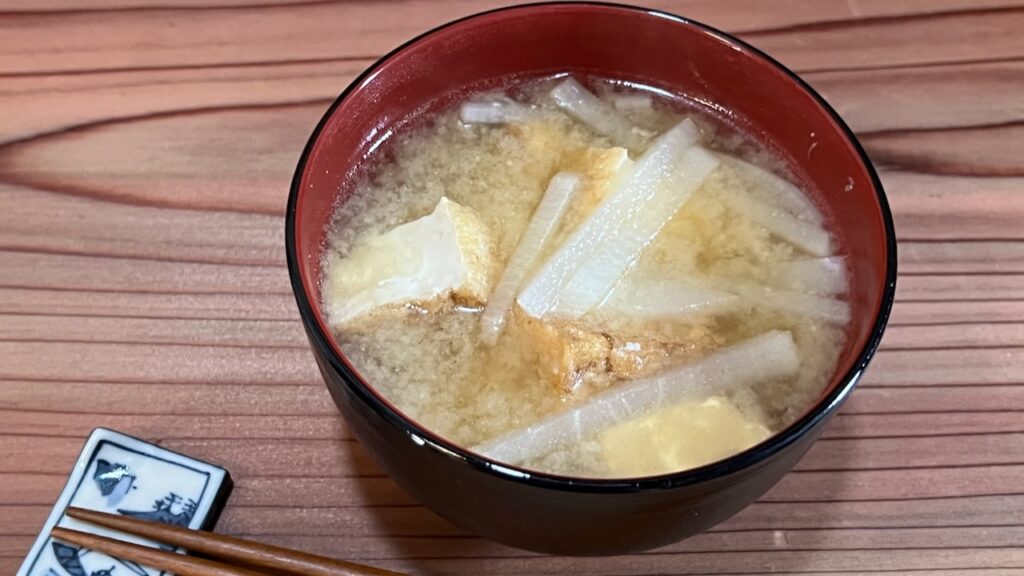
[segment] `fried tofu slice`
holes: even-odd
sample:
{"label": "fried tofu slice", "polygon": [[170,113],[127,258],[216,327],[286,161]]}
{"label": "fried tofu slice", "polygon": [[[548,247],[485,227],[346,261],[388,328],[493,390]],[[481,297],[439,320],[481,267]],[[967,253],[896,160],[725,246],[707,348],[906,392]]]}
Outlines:
{"label": "fried tofu slice", "polygon": [[531,355],[541,377],[563,393],[570,393],[577,389],[588,375],[602,375],[607,372],[608,362],[612,347],[611,340],[600,333],[586,330],[570,325],[560,325],[533,318],[517,309],[514,319],[518,339],[522,339],[524,353]]}
{"label": "fried tofu slice", "polygon": [[633,378],[644,375],[665,364],[669,356],[669,345],[648,339],[646,340],[612,337],[613,345],[608,356],[608,371],[615,377],[621,379]]}
{"label": "fried tofu slice", "polygon": [[477,306],[485,303],[492,287],[494,275],[494,260],[490,230],[475,211],[443,197],[432,213],[360,242],[347,257],[331,257],[327,304],[329,320],[333,325],[343,325],[383,309],[392,309],[407,305],[415,305],[430,309],[449,303]]}
{"label": "fried tofu slice", "polygon": [[683,328],[679,326],[675,327],[672,336],[647,335],[640,337],[626,333],[612,332],[608,334],[613,346],[608,360],[608,372],[617,379],[630,379],[646,377],[670,367],[694,360],[712,351],[718,346],[707,326],[697,323]]}
{"label": "fried tofu slice", "polygon": [[746,449],[766,439],[771,434],[764,423],[745,414],[724,396],[713,396],[701,401],[691,401],[656,409],[647,415],[624,422],[607,429],[598,435],[602,453],[611,475],[627,477],[654,475],[693,468],[716,461]]}
{"label": "fried tofu slice", "polygon": [[511,322],[512,337],[519,340],[525,361],[536,365],[540,377],[561,393],[567,395],[577,391],[584,384],[602,388],[616,381],[645,377],[664,369],[699,357],[715,347],[706,327],[695,325],[675,338],[663,338],[656,336],[640,336],[623,332],[600,330],[581,322],[535,319],[517,307]]}

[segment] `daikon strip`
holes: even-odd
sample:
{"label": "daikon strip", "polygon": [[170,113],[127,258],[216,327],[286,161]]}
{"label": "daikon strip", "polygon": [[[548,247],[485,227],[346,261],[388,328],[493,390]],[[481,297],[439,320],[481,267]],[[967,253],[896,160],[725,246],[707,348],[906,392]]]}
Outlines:
{"label": "daikon strip", "polygon": [[564,214],[580,181],[579,175],[568,173],[558,173],[551,179],[546,190],[516,248],[509,260],[494,291],[489,299],[487,306],[481,316],[481,334],[485,342],[493,345],[502,331],[508,310],[527,275],[534,267],[538,258]]}
{"label": "daikon strip", "polygon": [[573,78],[568,78],[551,90],[551,96],[557,105],[598,133],[608,137],[616,144],[635,150],[643,147],[649,136],[645,131],[635,127],[624,115],[589,91]]}
{"label": "daikon strip", "polygon": [[800,219],[783,210],[765,204],[748,195],[731,191],[727,193],[723,192],[720,196],[734,211],[760,225],[776,236],[792,244],[798,248],[814,256],[832,256],[832,242],[829,233],[818,225]]}
{"label": "daikon strip", "polygon": [[776,289],[756,285],[735,283],[731,285],[729,289],[755,307],[773,310],[786,313],[818,319],[823,321],[840,325],[848,322],[850,318],[850,308],[847,302],[830,297]]}
{"label": "daikon strip", "polygon": [[823,258],[794,260],[786,263],[776,272],[773,284],[777,287],[801,292],[830,295],[846,293],[848,289],[847,262],[844,257],[835,256]]}
{"label": "daikon strip", "polygon": [[551,315],[566,318],[579,318],[600,304],[643,250],[718,165],[718,161],[714,154],[700,146],[694,146],[685,152],[675,171],[657,185],[654,193],[638,207],[635,213],[606,237],[601,246],[579,269],[560,293],[556,304],[550,311]]}
{"label": "daikon strip", "polygon": [[463,103],[460,107],[460,120],[467,124],[501,124],[526,121],[537,118],[538,114],[527,106],[506,98],[501,98],[488,101],[472,101]]}
{"label": "daikon strip", "polygon": [[798,371],[800,363],[799,355],[791,334],[784,331],[771,331],[754,338],[719,350],[705,358],[650,378],[623,383],[614,388],[564,412],[551,416],[523,429],[511,432],[474,447],[473,451],[491,459],[512,464],[519,464],[561,448],[580,442],[611,426],[641,415],[657,407],[678,403],[689,399],[720,394],[728,388],[749,386],[772,379],[793,376]]}
{"label": "daikon strip", "polygon": [[648,94],[618,94],[612,97],[613,106],[618,110],[624,112],[633,111],[649,111],[653,109],[653,104],[652,97]]}
{"label": "daikon strip", "polygon": [[702,286],[695,283],[674,279],[632,279],[628,274],[593,312],[599,316],[635,320],[677,319],[689,316],[716,313],[727,309],[737,302],[738,297],[728,292]]}
{"label": "daikon strip", "polygon": [[526,313],[538,319],[555,306],[560,292],[584,263],[598,251],[608,248],[607,241],[623,223],[634,217],[646,201],[658,192],[663,181],[673,173],[683,153],[695,144],[700,134],[694,122],[686,119],[657,139],[616,187],[543,265],[517,297],[517,302]]}
{"label": "daikon strip", "polygon": [[722,164],[734,170],[747,179],[759,184],[756,193],[761,196],[767,203],[775,205],[800,219],[820,225],[823,221],[823,216],[810,200],[798,187],[768,170],[730,155],[722,153],[717,153]]}

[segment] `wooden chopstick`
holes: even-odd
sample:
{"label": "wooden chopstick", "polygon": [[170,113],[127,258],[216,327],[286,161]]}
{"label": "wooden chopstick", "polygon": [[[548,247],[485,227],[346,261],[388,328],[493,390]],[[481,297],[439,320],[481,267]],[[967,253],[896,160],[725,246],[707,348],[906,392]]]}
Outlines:
{"label": "wooden chopstick", "polygon": [[[273,574],[281,574],[311,576],[405,576],[400,573],[369,566],[315,555],[284,548],[203,531],[199,531],[117,515],[71,507],[65,511],[68,517],[183,548],[216,559],[246,566]],[[183,572],[169,569],[177,574],[184,576]],[[150,565],[155,568],[164,566]],[[208,573],[198,573],[204,576]]]}
{"label": "wooden chopstick", "polygon": [[154,568],[170,572],[179,576],[273,576],[266,573],[222,564],[209,560],[184,555],[137,544],[120,541],[102,536],[59,527],[51,529],[51,536],[56,539],[92,550],[96,550],[115,557],[136,562]]}

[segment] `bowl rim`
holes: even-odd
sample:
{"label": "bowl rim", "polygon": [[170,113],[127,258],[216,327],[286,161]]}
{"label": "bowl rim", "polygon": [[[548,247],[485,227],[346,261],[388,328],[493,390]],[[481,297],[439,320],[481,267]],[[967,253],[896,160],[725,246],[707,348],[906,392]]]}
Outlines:
{"label": "bowl rim", "polygon": [[[894,299],[897,275],[897,248],[892,216],[882,184],[868,156],[853,132],[826,100],[795,73],[767,54],[740,39],[700,22],[660,10],[609,2],[560,0],[512,5],[476,13],[436,26],[403,43],[377,60],[351,81],[325,112],[309,138],[300,157],[292,180],[286,213],[285,240],[290,283],[309,339],[316,352],[344,381],[351,391],[389,425],[396,427],[413,442],[502,480],[562,491],[597,493],[628,493],[656,489],[674,489],[724,477],[752,468],[792,445],[838,409],[859,381],[877,349],[888,321]],[[681,25],[691,27],[728,43],[776,68],[808,94],[827,113],[857,154],[871,181],[884,227],[886,268],[882,298],[867,340],[849,369],[828,394],[823,396],[796,421],[757,445],[723,459],[695,468],[652,476],[629,478],[598,478],[576,477],[547,473],[491,460],[456,444],[425,428],[403,414],[365,381],[331,346],[332,336],[323,332],[317,309],[311,303],[301,277],[295,232],[298,199],[302,192],[301,184],[311,152],[339,106],[383,65],[397,55],[440,31],[480,18],[506,12],[525,11],[548,7],[589,8],[616,10],[667,19]]]}

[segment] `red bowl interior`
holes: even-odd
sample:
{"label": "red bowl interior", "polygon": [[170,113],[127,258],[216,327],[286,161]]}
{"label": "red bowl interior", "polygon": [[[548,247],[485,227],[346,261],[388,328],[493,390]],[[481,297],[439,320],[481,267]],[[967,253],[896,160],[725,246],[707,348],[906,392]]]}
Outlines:
{"label": "red bowl interior", "polygon": [[[708,105],[729,116],[734,124],[787,159],[796,175],[807,183],[829,219],[852,268],[850,297],[853,313],[848,338],[826,397],[856,365],[887,315],[895,266],[888,210],[876,178],[848,131],[796,77],[760,53],[711,29],[663,14],[607,5],[550,4],[514,8],[474,16],[426,34],[390,54],[360,77],[335,104],[310,143],[295,183],[294,232],[297,271],[313,309],[320,307],[320,263],[327,226],[335,203],[351,189],[356,175],[369,156],[386,151],[389,137],[417,118],[448,106],[465,94],[518,77],[531,77],[566,72],[595,75],[649,85]],[[323,334],[331,334],[320,315],[317,321]],[[341,360],[345,358],[332,339],[331,346]]]}

